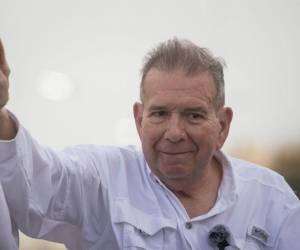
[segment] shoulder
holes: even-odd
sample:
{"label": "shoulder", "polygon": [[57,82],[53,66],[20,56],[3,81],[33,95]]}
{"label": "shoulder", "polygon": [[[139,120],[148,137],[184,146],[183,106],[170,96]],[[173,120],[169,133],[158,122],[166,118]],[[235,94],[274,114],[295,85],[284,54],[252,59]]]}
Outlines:
{"label": "shoulder", "polygon": [[283,202],[284,206],[291,207],[298,203],[298,199],[293,191],[285,180],[283,176],[273,170],[263,166],[243,160],[234,158],[230,158],[231,164],[240,190],[248,194],[255,194],[256,197],[264,200],[265,201],[270,200],[277,199],[278,202]]}
{"label": "shoulder", "polygon": [[[239,198],[234,211],[246,211],[247,214],[244,217],[249,228],[257,227],[260,228],[270,236],[270,244],[273,245],[278,235],[280,229],[282,225],[295,208],[299,206],[299,200],[293,191],[283,177],[273,170],[263,166],[239,159],[228,157],[234,173],[237,187],[237,192]],[[250,236],[252,235],[252,231],[250,230]]]}
{"label": "shoulder", "polygon": [[244,183],[248,182],[259,185],[264,186],[267,188],[275,189],[279,191],[280,192],[284,192],[286,188],[286,183],[283,177],[279,174],[273,170],[264,166],[259,165],[254,163],[239,159],[235,158],[230,158],[234,173],[235,173],[238,180],[239,181]]}

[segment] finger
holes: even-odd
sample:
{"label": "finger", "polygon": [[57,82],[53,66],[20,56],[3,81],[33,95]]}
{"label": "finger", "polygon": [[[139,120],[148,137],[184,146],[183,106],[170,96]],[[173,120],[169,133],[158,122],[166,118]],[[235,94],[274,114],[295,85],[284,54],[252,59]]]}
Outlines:
{"label": "finger", "polygon": [[0,41],[0,64],[1,66],[5,64],[6,64],[5,54],[4,49],[1,38]]}
{"label": "finger", "polygon": [[4,73],[6,77],[8,77],[10,73],[10,70],[6,60],[4,48],[2,42],[0,38],[0,70]]}
{"label": "finger", "polygon": [[9,84],[8,79],[4,73],[0,70],[0,109],[5,106],[8,101],[8,92]]}

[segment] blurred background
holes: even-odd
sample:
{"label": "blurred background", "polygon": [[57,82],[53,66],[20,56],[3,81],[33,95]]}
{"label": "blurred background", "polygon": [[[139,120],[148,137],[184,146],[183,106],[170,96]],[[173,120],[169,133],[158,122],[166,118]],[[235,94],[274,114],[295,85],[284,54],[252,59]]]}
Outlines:
{"label": "blurred background", "polygon": [[[132,104],[137,100],[140,77],[139,72],[143,58],[148,50],[162,41],[172,37],[187,38],[200,45],[211,49],[214,54],[225,59],[228,67],[225,71],[227,100],[227,105],[234,109],[234,118],[230,135],[224,150],[232,155],[246,159],[271,168],[283,174],[294,190],[300,192],[300,115],[299,104],[300,82],[299,68],[300,48],[300,0],[255,0],[247,1],[229,0],[225,1],[209,0],[173,1],[115,0],[106,1],[100,0],[53,0],[49,1],[37,0],[0,0],[0,36],[4,43],[11,70],[11,100],[8,106],[18,117],[24,126],[41,142],[59,149],[72,144],[92,143],[101,144],[139,144],[134,125],[132,114]],[[65,249],[62,245],[36,240],[21,236],[21,250]]]}

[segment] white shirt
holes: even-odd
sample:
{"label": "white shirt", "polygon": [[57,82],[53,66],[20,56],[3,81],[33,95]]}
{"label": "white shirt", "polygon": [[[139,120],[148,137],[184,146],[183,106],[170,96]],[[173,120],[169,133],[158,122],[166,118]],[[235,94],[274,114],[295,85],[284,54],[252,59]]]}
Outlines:
{"label": "white shirt", "polygon": [[145,161],[143,154],[132,147],[125,148],[89,145],[72,147],[60,152],[40,146],[21,125],[15,140],[0,142],[0,177],[12,216],[21,230],[30,236],[65,243],[69,249],[102,250],[128,249],[132,250],[143,249],[151,250],[216,249],[209,244],[208,235],[216,225],[224,225],[231,234],[229,242],[233,249],[297,249],[298,242],[291,242],[288,248],[282,248],[283,242],[291,241],[291,233],[300,235],[299,225],[288,226],[287,221],[293,216],[299,217],[299,213],[294,212],[300,204],[296,196],[281,176],[271,170],[229,157],[219,151],[215,156],[223,166],[223,178],[214,207],[207,213],[191,220],[177,197],[152,174]]}
{"label": "white shirt", "polygon": [[17,250],[18,248],[18,232],[14,224],[11,220],[8,209],[5,196],[3,191],[1,183],[0,184],[0,250]]}

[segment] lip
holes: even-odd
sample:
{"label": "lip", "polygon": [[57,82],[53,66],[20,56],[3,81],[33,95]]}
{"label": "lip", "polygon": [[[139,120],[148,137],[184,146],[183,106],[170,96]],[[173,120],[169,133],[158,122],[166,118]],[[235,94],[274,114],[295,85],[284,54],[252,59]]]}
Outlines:
{"label": "lip", "polygon": [[189,153],[191,151],[177,152],[170,152],[160,151],[160,153],[168,155],[180,155]]}

